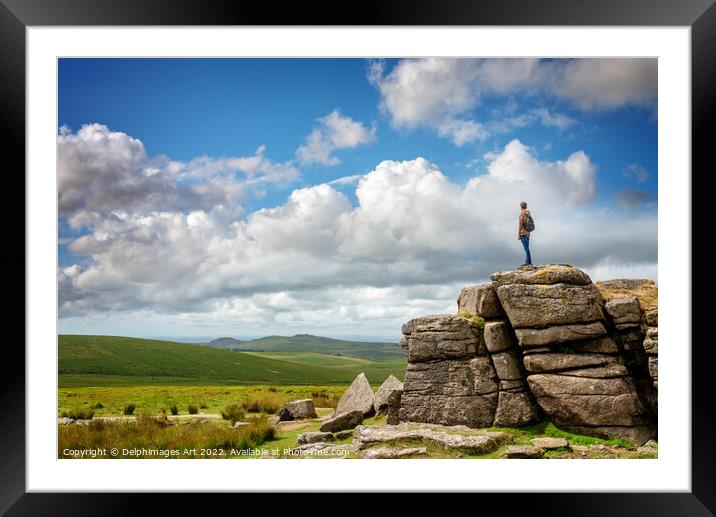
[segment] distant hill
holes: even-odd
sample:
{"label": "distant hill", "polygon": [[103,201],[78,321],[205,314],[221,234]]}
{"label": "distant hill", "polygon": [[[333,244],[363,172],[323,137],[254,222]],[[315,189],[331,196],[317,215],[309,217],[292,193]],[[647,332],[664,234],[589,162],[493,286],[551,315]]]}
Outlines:
{"label": "distant hill", "polygon": [[405,360],[405,352],[398,343],[380,342],[369,342],[342,340],[317,336],[308,334],[298,334],[293,336],[270,336],[242,342],[239,348],[243,351],[272,352],[303,352],[355,357],[372,361]]}
{"label": "distant hill", "polygon": [[242,341],[231,337],[221,337],[223,338],[214,339],[205,345],[213,348],[226,349],[231,349],[240,348]]}
{"label": "distant hill", "polygon": [[246,384],[283,385],[337,385],[350,384],[358,373],[365,372],[371,383],[379,384],[391,374],[403,379],[406,363],[403,355],[400,361],[370,362],[352,358],[341,362],[321,354],[306,354],[266,357],[259,353],[242,353],[202,346],[165,341],[112,336],[59,335],[58,369],[60,386],[95,386],[159,384],[208,385]]}

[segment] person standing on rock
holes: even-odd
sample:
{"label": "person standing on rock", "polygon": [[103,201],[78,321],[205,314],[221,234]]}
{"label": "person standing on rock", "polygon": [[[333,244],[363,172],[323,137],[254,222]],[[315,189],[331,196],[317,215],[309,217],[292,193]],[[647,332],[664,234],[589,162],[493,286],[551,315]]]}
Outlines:
{"label": "person standing on rock", "polygon": [[531,265],[532,263],[529,247],[530,232],[534,230],[534,223],[531,215],[527,207],[527,203],[523,201],[520,204],[521,210],[518,219],[518,240],[521,241],[525,251],[526,257],[525,261],[521,266]]}

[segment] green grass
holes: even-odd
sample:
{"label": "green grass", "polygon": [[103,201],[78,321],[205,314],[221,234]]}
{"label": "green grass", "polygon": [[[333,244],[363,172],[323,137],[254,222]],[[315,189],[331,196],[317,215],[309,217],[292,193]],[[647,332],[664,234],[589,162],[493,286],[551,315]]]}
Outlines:
{"label": "green grass", "polygon": [[350,384],[359,373],[364,372],[370,381],[378,385],[391,374],[403,379],[406,361],[375,362],[353,358],[325,356],[320,354],[292,353],[282,359],[265,356],[260,353],[242,353],[188,344],[124,337],[59,335],[59,387],[143,385],[255,385],[260,384],[283,385],[329,385]]}
{"label": "green grass", "polygon": [[600,444],[616,446],[624,448],[635,448],[632,443],[623,439],[603,439],[595,437],[576,434],[560,429],[549,421],[545,420],[529,426],[518,428],[508,428],[492,427],[488,430],[508,432],[512,434],[515,444],[529,444],[531,439],[541,437],[565,438],[572,445],[584,445],[586,446]]}
{"label": "green grass", "polygon": [[[121,423],[94,421],[87,426],[58,426],[58,458],[73,458],[66,450],[102,449],[109,452],[114,447],[117,455],[107,454],[99,457],[108,459],[119,458],[159,458],[163,457],[144,452],[148,450],[176,451],[177,455],[165,457],[183,458],[229,458],[232,450],[253,449],[275,439],[277,430],[263,417],[254,418],[248,426],[237,429],[231,429],[226,422],[205,422],[192,425],[178,425],[164,426],[160,419],[144,412],[134,423]],[[128,451],[139,450],[137,455]]]}
{"label": "green grass", "polygon": [[207,407],[200,409],[200,413],[219,415],[224,407],[234,403],[241,404],[245,401],[270,399],[276,403],[282,404],[291,400],[313,398],[318,401],[326,399],[336,400],[340,398],[348,386],[344,385],[319,386],[169,386],[133,385],[135,386],[107,386],[63,387],[58,390],[58,416],[63,411],[82,409],[89,410],[98,402],[102,402],[103,408],[93,409],[95,416],[119,416],[123,414],[123,410],[126,405],[132,403],[136,405],[136,415],[145,410],[158,415],[164,407],[165,411],[174,406],[185,409],[190,404],[197,406],[200,402]]}

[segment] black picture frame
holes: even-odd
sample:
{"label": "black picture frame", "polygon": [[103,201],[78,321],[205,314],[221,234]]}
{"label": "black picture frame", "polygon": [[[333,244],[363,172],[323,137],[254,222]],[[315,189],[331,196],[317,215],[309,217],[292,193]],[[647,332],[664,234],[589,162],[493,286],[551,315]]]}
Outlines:
{"label": "black picture frame", "polygon": [[[25,29],[30,26],[137,25],[410,25],[661,26],[687,26],[691,28],[692,100],[692,228],[683,230],[692,232],[692,278],[710,279],[716,261],[716,251],[711,251],[705,238],[712,216],[706,180],[716,169],[716,161],[707,129],[716,111],[716,0],[559,0],[523,1],[415,0],[408,2],[389,0],[362,2],[356,10],[349,4],[314,2],[307,3],[242,1],[151,0],[0,0],[0,112],[3,156],[14,164],[6,168],[6,181],[15,181],[12,198],[23,203],[25,159]],[[713,345],[700,337],[692,323],[708,321],[710,281],[693,283],[691,306],[692,321],[678,323],[692,328],[692,492],[684,493],[510,494],[508,508],[552,515],[713,515],[716,511],[716,448],[711,435],[716,424],[713,407]],[[8,515],[53,515],[71,512],[76,515],[110,515],[141,514],[152,510],[139,502],[148,494],[25,493],[26,463],[25,415],[25,355],[16,342],[6,342],[0,406],[3,415],[0,427],[0,510]],[[6,251],[0,258],[4,271],[25,272],[25,226],[15,222],[5,227]],[[5,321],[16,330],[25,318],[25,286],[20,284],[26,275],[6,274],[6,282],[16,295],[5,311]],[[162,502],[164,511],[184,508],[190,495],[174,495]],[[491,502],[501,494],[480,494],[480,508]],[[326,509],[334,503],[323,500]],[[343,502],[342,507],[359,506]],[[20,333],[25,341],[24,326]],[[251,504],[242,498],[243,506]]]}

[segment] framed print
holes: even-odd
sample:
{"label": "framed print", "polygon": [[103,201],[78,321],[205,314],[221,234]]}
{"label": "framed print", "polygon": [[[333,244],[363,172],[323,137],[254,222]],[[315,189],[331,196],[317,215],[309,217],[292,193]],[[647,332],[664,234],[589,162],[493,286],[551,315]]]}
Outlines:
{"label": "framed print", "polygon": [[[260,8],[152,2],[119,10],[107,3],[4,2],[1,6],[4,144],[26,174],[25,349],[6,347],[14,356],[2,395],[5,412],[2,509],[20,515],[70,503],[81,512],[124,512],[118,492],[433,492],[530,493],[514,499],[529,508],[537,497],[563,512],[629,512],[709,514],[714,507],[708,346],[693,338],[708,304],[693,300],[692,277],[708,279],[711,251],[690,253],[709,217],[709,200],[692,201],[693,171],[712,165],[705,129],[713,109],[715,9],[711,2],[542,5],[414,5],[404,14],[397,3],[382,3],[346,22]],[[22,267],[16,253],[5,258],[8,272]],[[659,308],[663,346],[659,369]]]}

